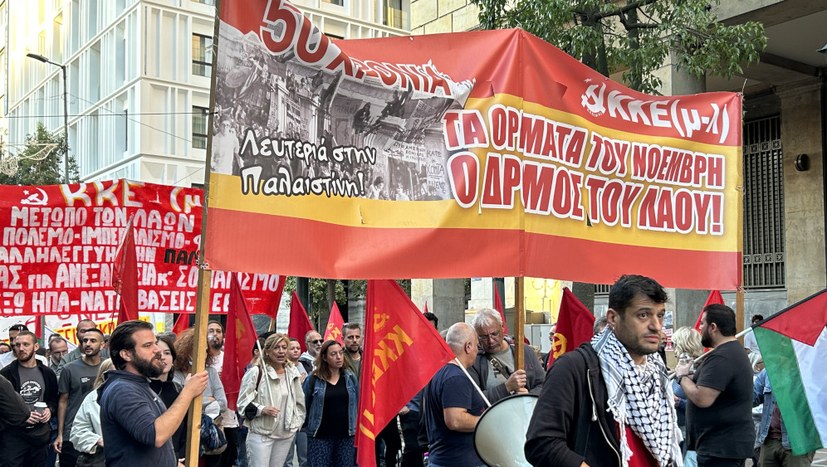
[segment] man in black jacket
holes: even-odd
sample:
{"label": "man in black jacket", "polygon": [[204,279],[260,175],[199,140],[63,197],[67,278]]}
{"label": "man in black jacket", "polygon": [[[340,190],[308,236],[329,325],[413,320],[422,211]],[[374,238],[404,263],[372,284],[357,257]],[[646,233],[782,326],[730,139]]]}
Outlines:
{"label": "man in black jacket", "polygon": [[[44,465],[46,461],[47,451],[51,430],[48,422],[57,409],[58,397],[57,380],[53,371],[35,358],[35,353],[38,349],[36,336],[28,331],[21,331],[16,337],[13,343],[17,359],[1,370],[0,374],[10,382],[13,390],[20,395],[31,411],[29,417],[22,426],[10,428],[4,432],[0,449],[3,454],[3,466],[22,466]],[[47,407],[40,409],[36,408],[37,403],[45,403]]]}
{"label": "man in black jacket", "polygon": [[0,414],[4,415],[0,419],[0,436],[2,436],[2,431],[11,427],[19,427],[23,426],[32,413],[20,395],[6,378],[0,375]]}
{"label": "man in black jacket", "polygon": [[610,291],[607,328],[587,343],[557,359],[549,371],[529,426],[525,450],[527,461],[536,466],[577,467],[585,466],[602,467],[627,465],[632,466],[666,466],[681,456],[679,445],[681,435],[677,426],[672,391],[663,363],[657,354],[667,296],[662,286],[650,278],[634,275],[625,275],[616,282]]}

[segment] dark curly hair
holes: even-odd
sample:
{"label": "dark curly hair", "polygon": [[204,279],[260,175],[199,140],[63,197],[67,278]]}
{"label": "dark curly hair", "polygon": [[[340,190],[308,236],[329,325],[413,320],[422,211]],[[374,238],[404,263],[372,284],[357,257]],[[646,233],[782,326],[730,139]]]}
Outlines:
{"label": "dark curly hair", "polygon": [[[183,373],[187,374],[191,372],[195,341],[195,332],[193,328],[189,328],[179,334],[174,343],[175,356],[173,364],[174,369]],[[207,353],[206,366],[213,364],[214,357]]]}

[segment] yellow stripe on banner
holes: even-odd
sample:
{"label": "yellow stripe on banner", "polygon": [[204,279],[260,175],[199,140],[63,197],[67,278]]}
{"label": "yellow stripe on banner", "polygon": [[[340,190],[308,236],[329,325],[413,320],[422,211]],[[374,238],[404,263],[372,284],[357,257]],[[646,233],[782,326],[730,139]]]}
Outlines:
{"label": "yellow stripe on banner", "polygon": [[370,439],[375,441],[375,434],[362,424],[360,422],[360,430],[364,435]]}
{"label": "yellow stripe on banner", "polygon": [[[439,228],[513,230],[523,229],[527,232],[616,244],[705,251],[737,251],[740,236],[739,213],[741,190],[742,146],[712,145],[671,138],[642,135],[598,126],[581,116],[527,102],[516,96],[500,94],[488,99],[469,99],[464,108],[478,110],[486,120],[490,109],[494,104],[514,107],[530,114],[589,130],[580,169],[568,168],[588,175],[593,174],[612,180],[641,183],[631,179],[631,149],[626,157],[628,168],[625,176],[620,177],[615,174],[604,175],[597,171],[585,170],[585,162],[591,150],[590,135],[597,133],[604,137],[633,143],[654,144],[688,151],[724,156],[724,188],[686,187],[659,182],[645,185],[723,194],[724,204],[722,219],[723,233],[711,234],[667,232],[636,227],[642,195],[630,211],[632,223],[629,228],[600,222],[590,223],[586,220],[590,210],[585,186],[580,191],[584,216],[582,220],[545,214],[526,213],[522,222],[519,213],[524,212],[520,190],[515,192],[515,207],[508,209],[480,208],[480,195],[475,205],[465,210],[453,200],[419,202],[409,201],[394,201],[339,197],[242,195],[240,177],[211,173],[210,207],[310,220],[350,227],[413,229],[434,229]],[[483,163],[489,152],[500,152],[489,147],[472,150]],[[561,166],[558,162],[526,156],[521,156],[523,161],[545,162]],[[478,177],[484,177],[484,168]]]}

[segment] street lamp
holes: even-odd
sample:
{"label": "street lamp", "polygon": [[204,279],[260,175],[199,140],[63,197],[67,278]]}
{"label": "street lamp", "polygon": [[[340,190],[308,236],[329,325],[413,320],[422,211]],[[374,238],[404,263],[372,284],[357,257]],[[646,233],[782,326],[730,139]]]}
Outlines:
{"label": "street lamp", "polygon": [[66,66],[52,61],[46,57],[33,53],[27,53],[27,57],[61,68],[63,84],[63,101],[64,113],[63,117],[64,123],[65,152],[64,157],[64,183],[70,183],[69,164],[69,146],[68,123],[68,94],[67,71]]}

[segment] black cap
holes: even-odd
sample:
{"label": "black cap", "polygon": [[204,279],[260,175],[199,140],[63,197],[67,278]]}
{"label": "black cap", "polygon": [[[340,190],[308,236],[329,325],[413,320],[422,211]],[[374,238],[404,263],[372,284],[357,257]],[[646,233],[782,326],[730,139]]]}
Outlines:
{"label": "black cap", "polygon": [[13,325],[9,328],[9,331],[28,331],[28,329],[26,325],[18,323]]}

